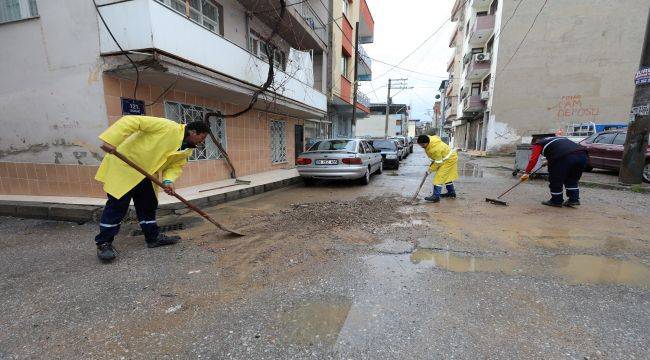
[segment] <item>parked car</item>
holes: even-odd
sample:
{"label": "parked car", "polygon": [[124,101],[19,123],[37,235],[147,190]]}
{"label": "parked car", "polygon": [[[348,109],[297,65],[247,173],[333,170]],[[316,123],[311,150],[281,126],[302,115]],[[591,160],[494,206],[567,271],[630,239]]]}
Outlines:
{"label": "parked car", "polygon": [[329,139],[318,141],[305,152],[300,155],[297,160],[297,169],[300,175],[308,185],[319,179],[347,179],[352,180],[359,179],[363,185],[369,184],[371,174],[375,173],[380,173],[384,170],[380,151],[372,147],[366,140],[360,139]]}
{"label": "parked car", "polygon": [[385,168],[389,167],[395,169],[399,169],[400,162],[399,160],[400,152],[397,140],[391,139],[372,139],[368,141],[374,148],[380,150],[384,167]]}
{"label": "parked car", "polygon": [[413,153],[413,142],[410,140],[405,136],[396,136],[391,138],[396,139],[398,139],[402,141],[404,146],[406,149],[406,156],[408,156],[408,154]]}
{"label": "parked car", "polygon": [[[586,170],[590,171],[594,168],[619,171],[623,155],[623,150],[627,133],[627,128],[622,129],[610,130],[595,134],[579,143],[586,147],[589,155],[589,161]],[[646,161],[643,173],[643,180],[650,183],[650,145],[646,150]]]}
{"label": "parked car", "polygon": [[408,147],[404,138],[396,137],[391,137],[390,139],[396,140],[398,143],[398,145],[400,153],[400,157],[399,159],[401,160],[406,158],[410,152]]}

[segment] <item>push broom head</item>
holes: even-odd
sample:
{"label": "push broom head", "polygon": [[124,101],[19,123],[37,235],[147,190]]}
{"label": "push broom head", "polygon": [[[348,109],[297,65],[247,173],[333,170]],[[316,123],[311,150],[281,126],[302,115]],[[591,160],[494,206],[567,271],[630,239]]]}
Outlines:
{"label": "push broom head", "polygon": [[507,202],[497,199],[487,198],[485,200],[490,203],[498,205],[507,206]]}

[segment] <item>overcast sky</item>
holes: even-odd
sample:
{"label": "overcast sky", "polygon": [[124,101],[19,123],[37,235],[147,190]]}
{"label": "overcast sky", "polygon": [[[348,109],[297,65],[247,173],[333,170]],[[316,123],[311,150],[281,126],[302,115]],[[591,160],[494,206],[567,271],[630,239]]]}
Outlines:
{"label": "overcast sky", "polygon": [[409,78],[408,84],[416,88],[402,91],[393,98],[393,103],[405,103],[411,105],[411,119],[430,120],[435,95],[442,79],[447,78],[446,65],[453,51],[448,45],[453,26],[449,20],[454,0],[367,0],[375,23],[374,43],[363,45],[370,57],[391,64],[396,64],[412,51],[439,27],[444,24],[443,29],[399,66],[404,69],[413,70],[423,74],[413,73],[395,68],[383,76],[391,67],[376,61],[372,61],[373,82],[361,82],[360,90],[369,96],[372,102],[386,103],[388,78]]}

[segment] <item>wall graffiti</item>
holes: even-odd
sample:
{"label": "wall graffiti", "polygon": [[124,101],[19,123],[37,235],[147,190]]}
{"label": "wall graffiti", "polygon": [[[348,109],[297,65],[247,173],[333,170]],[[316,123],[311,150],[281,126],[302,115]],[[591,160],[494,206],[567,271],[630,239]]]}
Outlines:
{"label": "wall graffiti", "polygon": [[600,110],[598,106],[589,104],[584,104],[581,95],[572,95],[570,96],[561,96],[558,102],[556,114],[557,119],[561,121],[568,120],[577,120],[575,122],[591,120],[595,120],[600,113]]}

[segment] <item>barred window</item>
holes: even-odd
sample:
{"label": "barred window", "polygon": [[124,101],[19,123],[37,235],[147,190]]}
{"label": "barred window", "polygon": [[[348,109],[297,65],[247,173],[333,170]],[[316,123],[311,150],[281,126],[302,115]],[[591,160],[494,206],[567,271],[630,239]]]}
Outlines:
{"label": "barred window", "polygon": [[270,121],[271,151],[272,163],[280,163],[287,162],[287,158],[285,122],[283,121]]}
{"label": "barred window", "polygon": [[[205,114],[209,112],[214,112],[214,110],[198,106],[179,103],[166,101],[164,106],[166,118],[184,124],[190,123],[196,121],[204,121]],[[208,137],[204,144],[200,145],[194,150],[192,155],[189,160],[203,160],[220,159],[224,157],[210,138]],[[222,145],[224,149],[227,149],[226,132],[225,120],[221,118],[211,118],[210,124],[212,132]]]}

